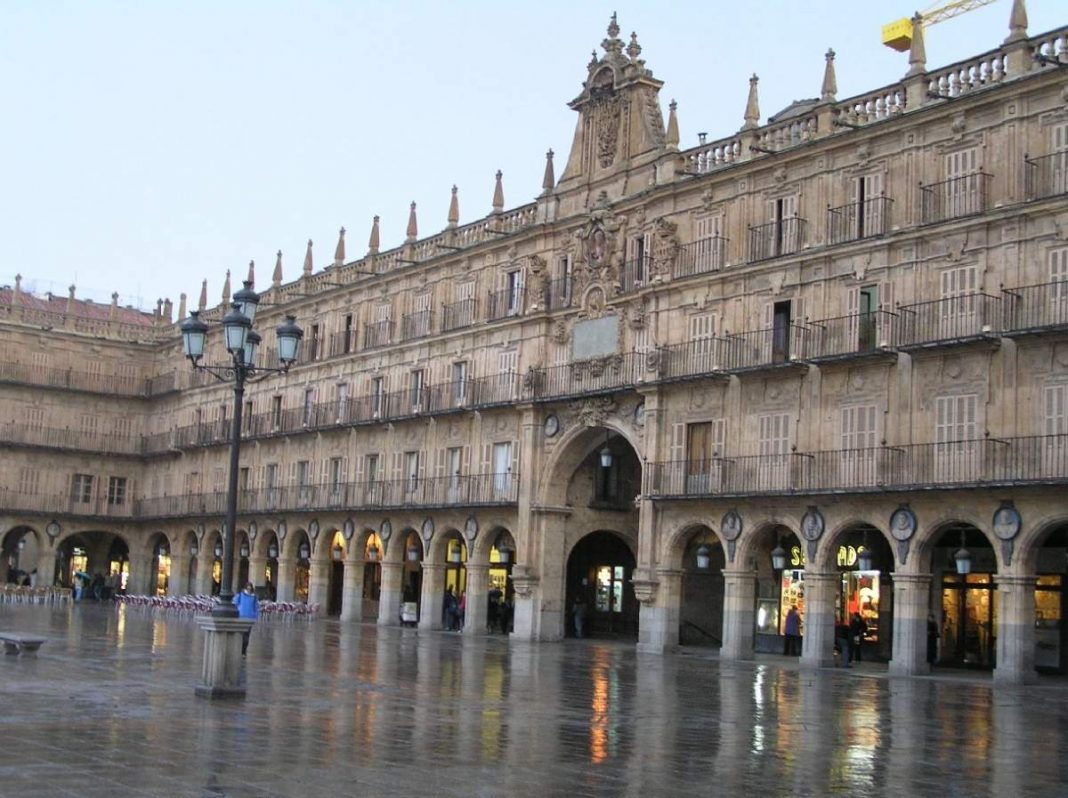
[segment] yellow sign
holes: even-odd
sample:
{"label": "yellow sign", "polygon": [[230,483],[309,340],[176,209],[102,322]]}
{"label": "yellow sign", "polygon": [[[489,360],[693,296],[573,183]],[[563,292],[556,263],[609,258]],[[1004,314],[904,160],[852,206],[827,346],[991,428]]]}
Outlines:
{"label": "yellow sign", "polygon": [[[855,567],[859,553],[864,550],[864,546],[839,546],[836,553],[837,566],[851,568]],[[790,566],[793,568],[803,568],[805,565],[805,559],[804,554],[800,546],[793,546],[790,550]]]}

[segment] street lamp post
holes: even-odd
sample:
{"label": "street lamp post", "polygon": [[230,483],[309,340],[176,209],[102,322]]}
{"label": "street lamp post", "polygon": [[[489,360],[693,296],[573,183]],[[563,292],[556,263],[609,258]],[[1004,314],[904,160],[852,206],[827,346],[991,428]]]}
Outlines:
{"label": "street lamp post", "polygon": [[[279,368],[256,365],[255,361],[261,338],[252,328],[260,298],[248,280],[242,289],[235,293],[231,307],[221,320],[224,343],[231,362],[218,365],[200,363],[204,356],[208,327],[195,310],[179,325],[182,336],[184,355],[191,361],[193,368],[207,372],[222,382],[232,382],[234,387],[226,518],[223,526],[222,565],[219,601],[215,604],[210,617],[218,621],[237,620],[237,610],[233,603],[232,576],[236,533],[238,484],[244,387],[247,380],[259,374],[286,373],[297,359],[303,332],[291,314],[277,329]],[[237,691],[224,684],[218,689],[212,685],[208,659],[216,654],[208,651],[214,646],[205,647],[205,689],[198,688],[197,693],[210,696],[244,694],[243,686]],[[203,624],[208,633],[234,631],[217,625]],[[221,678],[229,681],[231,674]]]}

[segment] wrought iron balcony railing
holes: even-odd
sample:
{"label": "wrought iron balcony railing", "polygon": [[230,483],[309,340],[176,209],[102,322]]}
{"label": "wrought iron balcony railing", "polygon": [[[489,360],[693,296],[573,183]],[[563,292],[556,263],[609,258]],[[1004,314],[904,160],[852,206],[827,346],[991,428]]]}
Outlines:
{"label": "wrought iron balcony railing", "polygon": [[572,302],[572,280],[569,278],[560,278],[550,281],[546,288],[545,303],[545,310],[552,311],[566,308],[571,306]]}
{"label": "wrought iron balcony railing", "polygon": [[693,242],[681,247],[675,263],[673,277],[680,278],[698,274],[712,273],[721,270],[726,264],[728,238],[715,236]]}
{"label": "wrought iron balcony railing", "polygon": [[523,290],[507,288],[497,291],[489,292],[487,299],[487,320],[492,321],[522,315],[523,311]]}
{"label": "wrought iron balcony railing", "polygon": [[926,185],[921,184],[921,223],[926,224],[940,222],[981,213],[987,209],[989,186],[993,176],[982,171]]}
{"label": "wrought iron balcony railing", "polygon": [[478,304],[476,299],[467,299],[453,303],[443,305],[442,324],[443,332],[445,332],[470,326],[477,320]]}
{"label": "wrought iron balcony railing", "polygon": [[960,343],[982,339],[995,339],[1001,324],[1001,298],[978,292],[898,307],[898,327],[895,344],[899,349],[911,349]]}
{"label": "wrought iron balcony railing", "polygon": [[749,261],[754,262],[799,252],[804,244],[806,221],[798,216],[749,227]]}
{"label": "wrought iron balcony railing", "polygon": [[1035,200],[1058,196],[1068,193],[1068,150],[1034,158],[1025,156],[1025,193],[1028,200]]}
{"label": "wrought iron balcony railing", "polygon": [[343,330],[333,333],[330,338],[330,357],[336,357],[346,355],[356,351],[357,342],[355,329]]}
{"label": "wrought iron balcony railing", "polygon": [[991,438],[905,445],[765,455],[711,457],[649,464],[646,491],[654,498],[669,498],[866,492],[965,487],[1006,486],[1033,484],[1058,484],[1068,482],[1068,434],[997,439]]}
{"label": "wrought iron balcony railing", "polygon": [[829,243],[836,244],[884,235],[890,228],[890,214],[894,200],[884,196],[880,196],[828,209],[828,221]]}
{"label": "wrought iron balcony railing", "polygon": [[0,426],[0,442],[11,445],[31,446],[90,452],[102,454],[131,455],[139,456],[144,453],[144,443],[142,436],[109,432],[100,432],[55,428],[12,422]]}
{"label": "wrought iron balcony railing", "polygon": [[895,344],[894,338],[897,316],[887,311],[878,310],[869,312],[806,322],[807,330],[802,356],[807,362],[819,362],[857,357],[893,349]]}
{"label": "wrought iron balcony railing", "polygon": [[386,320],[364,325],[364,348],[368,349],[380,347],[388,345],[392,343],[393,326],[392,321]]}
{"label": "wrought iron balcony railing", "polygon": [[401,336],[402,340],[411,340],[425,337],[430,334],[432,326],[432,314],[429,310],[425,310],[403,316],[401,326]]}
{"label": "wrought iron balcony railing", "polygon": [[630,293],[648,285],[650,271],[652,266],[651,259],[648,255],[647,255],[624,262],[620,274],[620,289],[622,293]]}
{"label": "wrought iron balcony railing", "polygon": [[1005,296],[1004,305],[1004,329],[1007,334],[1034,332],[1068,328],[1068,281],[1058,281],[1043,284],[1003,289]]}
{"label": "wrought iron balcony railing", "polygon": [[629,353],[577,361],[567,364],[539,369],[531,372],[529,382],[523,387],[532,398],[540,400],[605,393],[634,386],[638,382],[642,372],[644,356],[637,353]]}

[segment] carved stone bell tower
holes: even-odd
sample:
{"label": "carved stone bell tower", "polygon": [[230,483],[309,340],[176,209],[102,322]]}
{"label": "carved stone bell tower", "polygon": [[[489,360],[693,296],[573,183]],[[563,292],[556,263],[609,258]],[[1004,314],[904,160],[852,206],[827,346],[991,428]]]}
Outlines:
{"label": "carved stone bell tower", "polygon": [[608,28],[608,37],[602,41],[605,56],[598,58],[595,52],[588,66],[588,76],[581,94],[568,105],[580,113],[567,165],[558,187],[560,191],[607,182],[615,175],[651,162],[662,152],[665,144],[665,129],[658,97],[662,82],[654,79],[640,56],[641,48],[634,33],[626,47],[618,37],[620,29],[614,13]]}

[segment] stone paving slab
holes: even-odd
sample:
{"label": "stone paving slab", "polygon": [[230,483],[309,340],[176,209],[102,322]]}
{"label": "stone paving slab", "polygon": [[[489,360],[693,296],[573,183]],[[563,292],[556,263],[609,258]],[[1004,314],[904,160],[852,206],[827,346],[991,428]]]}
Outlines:
{"label": "stone paving slab", "polygon": [[540,645],[318,620],[310,622],[261,622],[253,632],[246,669],[249,696],[242,702],[213,702],[193,697],[204,641],[191,618],[140,609],[85,605],[58,609],[32,606],[0,607],[0,625],[50,637],[36,658],[0,658],[0,796],[194,796],[198,798],[287,798],[291,796],[426,796],[435,798],[718,795],[731,796],[1068,796],[1068,692],[1062,679],[1027,687],[994,689],[984,678],[892,679],[879,668],[810,672],[785,659],[732,664],[700,652],[664,657],[638,655],[630,643],[583,641]]}

